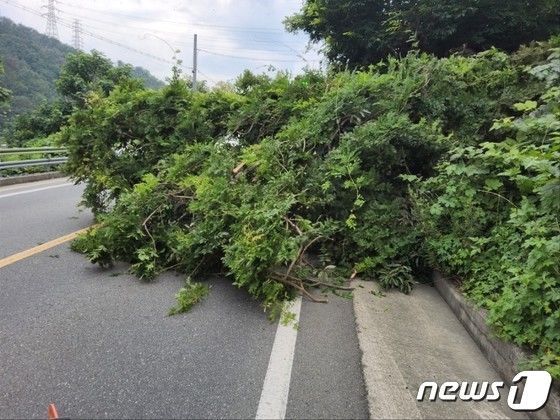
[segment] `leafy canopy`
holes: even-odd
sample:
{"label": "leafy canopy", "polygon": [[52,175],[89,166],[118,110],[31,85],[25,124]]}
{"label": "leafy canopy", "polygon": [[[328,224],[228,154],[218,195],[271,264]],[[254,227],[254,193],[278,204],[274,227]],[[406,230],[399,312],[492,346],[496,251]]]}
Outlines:
{"label": "leafy canopy", "polygon": [[[1,105],[7,102],[10,96],[10,92],[9,90],[5,88],[0,86],[0,105]],[[2,62],[0,59],[0,76],[4,71]]]}
{"label": "leafy canopy", "polygon": [[309,34],[313,42],[324,42],[326,53],[330,61],[343,67],[347,64],[352,67],[366,66],[379,61],[390,54],[404,55],[413,47],[442,57],[458,51],[478,52],[494,47],[510,52],[515,50],[522,44],[535,40],[544,40],[560,31],[560,0],[535,0],[529,2],[525,0],[413,0],[306,0],[300,12],[286,19],[285,24],[289,31],[303,30]]}
{"label": "leafy canopy", "polygon": [[[101,215],[104,225],[86,238],[82,247],[93,261],[105,264],[114,259],[128,259],[141,277],[152,277],[170,265],[197,272],[207,265],[225,265],[236,283],[270,304],[282,299],[295,283],[281,269],[301,270],[305,279],[304,250],[320,252],[327,265],[332,264],[369,275],[380,274],[386,286],[397,285],[409,291],[411,274],[422,274],[425,269],[419,250],[420,237],[413,227],[407,185],[398,175],[430,176],[435,163],[452,144],[452,134],[462,141],[476,144],[495,118],[507,116],[495,104],[524,99],[525,75],[514,67],[506,55],[493,51],[479,57],[440,60],[424,55],[411,55],[401,61],[393,59],[368,72],[342,73],[328,78],[312,72],[294,78],[282,73],[273,78],[244,73],[233,87],[193,93],[181,80],[158,92],[148,91],[133,83],[123,83],[105,97],[100,92],[87,95],[84,107],[73,114],[62,134],[70,153],[69,169],[76,180],[86,182],[85,202]],[[478,97],[452,103],[449,98],[461,97],[460,92],[476,92]]]}
{"label": "leafy canopy", "polygon": [[[8,109],[0,115],[0,130],[10,128],[14,118],[32,111],[46,102],[50,103],[58,99],[55,82],[60,75],[61,67],[64,63],[67,55],[77,52],[74,48],[24,25],[14,23],[8,18],[0,17],[0,57],[4,59],[5,72],[0,78],[0,84],[13,92]],[[136,66],[132,71],[134,77],[142,79],[146,86],[156,89],[164,85],[157,79],[144,69]],[[5,139],[11,141],[11,133],[6,133]],[[117,62],[115,66],[120,67],[122,63]]]}
{"label": "leafy canopy", "polygon": [[434,266],[461,277],[463,289],[472,300],[489,311],[489,319],[497,334],[536,351],[532,364],[560,376],[560,295],[558,214],[560,106],[560,43],[557,37],[510,54],[492,49],[470,56],[437,57],[414,51],[401,58],[390,58],[366,70],[325,74],[310,72],[294,77],[282,72],[273,77],[246,72],[233,84],[195,92],[180,77],[159,91],[148,90],[129,78],[121,79],[109,92],[93,81],[59,135],[69,151],[68,170],[75,180],[85,182],[84,202],[95,211],[100,224],[74,242],[73,248],[86,254],[92,262],[105,266],[117,260],[128,261],[135,275],[150,280],[169,268],[185,273],[189,281],[177,296],[178,305],[171,313],[184,311],[203,298],[207,290],[196,282],[211,272],[224,272],[233,283],[261,301],[270,314],[279,314],[282,302],[297,293],[322,302],[324,296],[310,291],[314,287],[346,293],[344,281],[354,274],[378,280],[385,287],[410,292],[415,281],[427,279]]}
{"label": "leafy canopy", "polygon": [[60,131],[67,121],[72,112],[85,106],[86,97],[93,92],[104,97],[108,95],[117,85],[127,82],[135,84],[139,87],[143,86],[143,81],[134,77],[132,67],[121,62],[115,67],[108,58],[95,50],[90,53],[78,52],[69,54],[60,71],[60,77],[56,82],[58,93],[57,99],[49,102],[45,101],[36,106],[33,110],[15,117],[9,127],[4,133],[10,145],[21,146],[32,143],[45,143],[50,136]]}
{"label": "leafy canopy", "polygon": [[464,279],[463,290],[479,305],[489,310],[489,320],[500,336],[538,350],[537,360],[533,361],[533,367],[546,367],[556,378],[560,376],[560,251],[560,47],[552,48],[547,62],[531,68],[530,73],[546,83],[539,96],[511,105],[516,114],[496,121],[490,130],[498,134],[500,140],[496,142],[483,142],[475,147],[462,145],[452,149],[438,165],[436,175],[416,184],[413,189],[415,219],[424,239],[426,256],[433,264],[446,272],[459,275]]}

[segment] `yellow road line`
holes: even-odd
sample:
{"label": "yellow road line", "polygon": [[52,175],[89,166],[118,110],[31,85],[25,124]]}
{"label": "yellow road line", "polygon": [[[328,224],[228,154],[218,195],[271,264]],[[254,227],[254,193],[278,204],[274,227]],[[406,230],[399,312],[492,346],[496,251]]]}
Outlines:
{"label": "yellow road line", "polygon": [[0,260],[0,269],[7,266],[24,259],[37,254],[64,243],[72,240],[82,233],[83,233],[90,229],[90,227],[88,227],[57,238],[50,241],[34,247],[1,259]]}

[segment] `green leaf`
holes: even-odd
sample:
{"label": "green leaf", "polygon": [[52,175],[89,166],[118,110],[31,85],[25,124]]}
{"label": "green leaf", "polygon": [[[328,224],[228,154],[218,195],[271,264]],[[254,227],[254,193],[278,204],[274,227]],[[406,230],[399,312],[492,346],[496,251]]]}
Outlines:
{"label": "green leaf", "polygon": [[526,112],[535,110],[536,109],[538,104],[536,101],[528,100],[526,101],[521,103],[517,103],[512,106],[518,111]]}
{"label": "green leaf", "polygon": [[495,191],[499,189],[499,188],[503,186],[503,184],[501,180],[497,178],[489,178],[484,181],[484,183],[486,187],[489,191]]}

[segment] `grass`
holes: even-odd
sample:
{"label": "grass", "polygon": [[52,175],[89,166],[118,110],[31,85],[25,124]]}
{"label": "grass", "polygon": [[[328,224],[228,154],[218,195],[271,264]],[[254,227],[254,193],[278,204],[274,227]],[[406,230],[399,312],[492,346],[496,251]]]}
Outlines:
{"label": "grass", "polygon": [[179,292],[175,296],[178,303],[170,309],[168,315],[171,316],[187,312],[197,303],[203,300],[207,295],[209,291],[209,287],[201,283],[192,282],[188,280],[184,287],[179,290]]}

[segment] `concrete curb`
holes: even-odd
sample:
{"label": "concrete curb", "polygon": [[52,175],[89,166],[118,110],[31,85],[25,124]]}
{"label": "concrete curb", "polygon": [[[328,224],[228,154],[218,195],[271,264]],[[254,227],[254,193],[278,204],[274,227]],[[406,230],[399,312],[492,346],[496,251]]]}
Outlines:
{"label": "concrete curb", "polygon": [[58,171],[48,172],[33,174],[21,175],[10,177],[0,178],[0,187],[5,186],[38,181],[47,180],[57,178],[65,177],[66,175]]}
{"label": "concrete curb", "polygon": [[[438,271],[434,271],[433,278],[435,287],[460,321],[492,365],[505,381],[509,382],[522,369],[518,366],[530,357],[531,353],[513,344],[495,337],[486,323],[486,311],[475,308],[473,304],[469,303],[453,284],[450,280],[445,278]],[[553,419],[560,418],[560,391],[558,383],[554,382],[547,405],[541,410],[534,412],[528,412],[527,415],[532,418],[549,418]]]}
{"label": "concrete curb", "polygon": [[355,288],[353,301],[358,339],[362,355],[362,365],[371,419],[527,419],[526,413],[512,411],[507,404],[507,398],[502,398],[498,401],[463,401],[459,399],[453,401],[417,399],[419,386],[426,381],[442,384],[447,381],[487,382],[491,383],[501,380],[500,374],[495,370],[443,298],[433,286],[419,283],[408,296],[397,290],[383,290],[376,281],[362,281],[354,279],[351,285]]}

